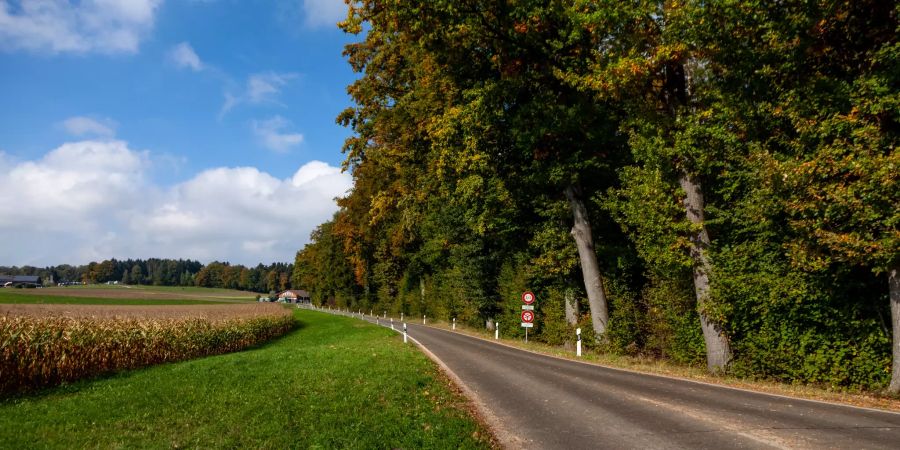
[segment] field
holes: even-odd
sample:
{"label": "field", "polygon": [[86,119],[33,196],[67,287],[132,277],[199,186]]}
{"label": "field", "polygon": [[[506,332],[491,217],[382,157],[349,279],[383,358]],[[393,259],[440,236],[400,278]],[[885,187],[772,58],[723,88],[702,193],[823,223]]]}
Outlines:
{"label": "field", "polygon": [[264,314],[278,315],[283,314],[284,308],[281,304],[263,303],[254,303],[250,304],[214,304],[192,305],[144,305],[140,306],[122,305],[33,304],[0,304],[0,315],[36,317],[61,316],[70,318],[125,319],[183,319],[194,318],[210,320],[225,320],[257,317]]}
{"label": "field", "polygon": [[257,294],[244,291],[190,287],[136,286],[110,285],[89,285],[85,286],[53,287],[38,289],[0,289],[0,303],[96,304],[121,304],[144,305],[153,304],[166,305],[251,302],[255,300]]}
{"label": "field", "polygon": [[466,401],[455,391],[434,365],[411,345],[404,345],[395,332],[347,318],[303,310],[294,310],[295,330],[259,347],[235,353],[158,366],[52,389],[41,394],[0,402],[0,429],[16,431],[0,434],[0,448],[119,448],[123,447],[154,448],[198,447],[205,448],[490,448],[489,433],[468,414]]}
{"label": "field", "polygon": [[30,304],[0,305],[0,395],[12,395],[85,378],[158,364],[236,351],[258,344],[288,332],[294,324],[291,312],[280,305],[255,303],[250,304],[208,305],[153,305],[149,306]]}

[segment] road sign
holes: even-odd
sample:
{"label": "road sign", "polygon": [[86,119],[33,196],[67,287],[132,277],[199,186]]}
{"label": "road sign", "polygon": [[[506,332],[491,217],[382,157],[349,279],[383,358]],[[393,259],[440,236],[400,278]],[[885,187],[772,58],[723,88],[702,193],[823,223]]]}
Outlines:
{"label": "road sign", "polygon": [[522,321],[528,323],[532,323],[534,320],[534,313],[533,311],[525,310],[527,311],[523,311],[521,315]]}
{"label": "road sign", "polygon": [[533,323],[523,322],[521,324],[522,327],[529,328],[533,327],[534,325]]}
{"label": "road sign", "polygon": [[530,291],[527,291],[522,294],[522,301],[527,305],[533,304],[536,299],[535,295]]}
{"label": "road sign", "polygon": [[522,310],[534,310],[534,305],[522,305]]}

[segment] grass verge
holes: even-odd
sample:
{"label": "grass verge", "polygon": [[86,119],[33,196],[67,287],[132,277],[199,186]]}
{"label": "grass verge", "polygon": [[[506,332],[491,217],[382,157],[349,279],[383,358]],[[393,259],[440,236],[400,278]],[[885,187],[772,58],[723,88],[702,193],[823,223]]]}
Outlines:
{"label": "grass verge", "polygon": [[311,311],[295,310],[296,329],[281,338],[251,350],[129,372],[105,379],[83,382],[0,403],[0,429],[16,431],[0,433],[0,448],[230,447],[271,448],[490,448],[489,433],[467,412],[467,404],[431,362],[411,345],[404,345],[395,332],[351,319]]}

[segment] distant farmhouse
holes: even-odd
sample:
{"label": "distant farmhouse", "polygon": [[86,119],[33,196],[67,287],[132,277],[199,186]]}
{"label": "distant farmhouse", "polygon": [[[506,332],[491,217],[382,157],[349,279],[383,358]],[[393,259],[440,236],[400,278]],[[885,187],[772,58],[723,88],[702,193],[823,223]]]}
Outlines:
{"label": "distant farmhouse", "polygon": [[278,300],[289,303],[310,303],[310,297],[308,292],[304,290],[287,290],[278,294]]}
{"label": "distant farmhouse", "polygon": [[7,275],[0,275],[0,287],[14,287],[18,286],[29,287],[34,287],[41,286],[42,282],[40,276],[29,276]]}

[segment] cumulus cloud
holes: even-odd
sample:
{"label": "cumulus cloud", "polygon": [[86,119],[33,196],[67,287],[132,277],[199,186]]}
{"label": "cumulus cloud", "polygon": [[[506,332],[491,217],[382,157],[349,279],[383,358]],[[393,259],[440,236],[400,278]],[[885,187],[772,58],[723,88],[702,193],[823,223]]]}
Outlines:
{"label": "cumulus cloud", "polygon": [[80,1],[58,0],[28,0],[16,1],[0,0],[0,48],[7,50],[23,50],[35,52],[64,53],[86,53],[90,52],[111,53],[136,53],[142,38],[152,29],[155,17],[162,0],[84,0]]}
{"label": "cumulus cloud", "polygon": [[178,68],[189,68],[195,71],[203,71],[204,65],[190,44],[185,41],[174,46],[168,53],[169,58]]}
{"label": "cumulus cloud", "polygon": [[347,6],[343,0],[303,0],[302,8],[304,13],[306,26],[314,27],[335,27],[338,22],[344,20],[347,14]]}
{"label": "cumulus cloud", "polygon": [[252,167],[220,167],[207,170],[171,187],[159,186],[150,181],[151,157],[149,152],[131,149],[126,142],[114,140],[100,141],[87,140],[65,144],[34,161],[14,162],[0,166],[0,204],[11,205],[0,217],[0,234],[4,237],[4,264],[37,264],[80,263],[108,258],[151,257],[191,258],[203,261],[222,260],[246,264],[273,261],[290,261],[297,250],[304,245],[315,226],[329,219],[337,209],[334,198],[345,194],[351,186],[351,176],[318,160],[303,165],[288,179],[280,179]]}
{"label": "cumulus cloud", "polygon": [[265,72],[261,73],[251,74],[248,78],[244,90],[238,95],[226,91],[224,94],[225,100],[219,114],[220,118],[226,114],[238,105],[242,103],[283,105],[279,102],[278,97],[284,87],[292,80],[297,78],[298,74],[293,73]]}
{"label": "cumulus cloud", "polygon": [[74,116],[62,121],[61,126],[70,134],[77,137],[87,136],[104,137],[108,138],[114,136],[116,124],[112,120],[106,119],[98,119],[82,116]]}
{"label": "cumulus cloud", "polygon": [[251,124],[253,131],[262,145],[271,150],[281,153],[287,152],[293,147],[300,144],[303,140],[303,135],[298,133],[293,133],[285,130],[291,126],[291,123],[283,117],[277,115],[269,119],[261,121],[252,120]]}
{"label": "cumulus cloud", "polygon": [[0,229],[13,228],[56,231],[69,229],[86,231],[95,225],[93,217],[128,206],[129,201],[138,195],[144,183],[144,167],[148,162],[147,153],[130,149],[124,141],[95,141],[89,140],[65,144],[50,152],[38,161],[28,161],[0,168],[0,205],[21,205],[6,209],[0,219]]}

